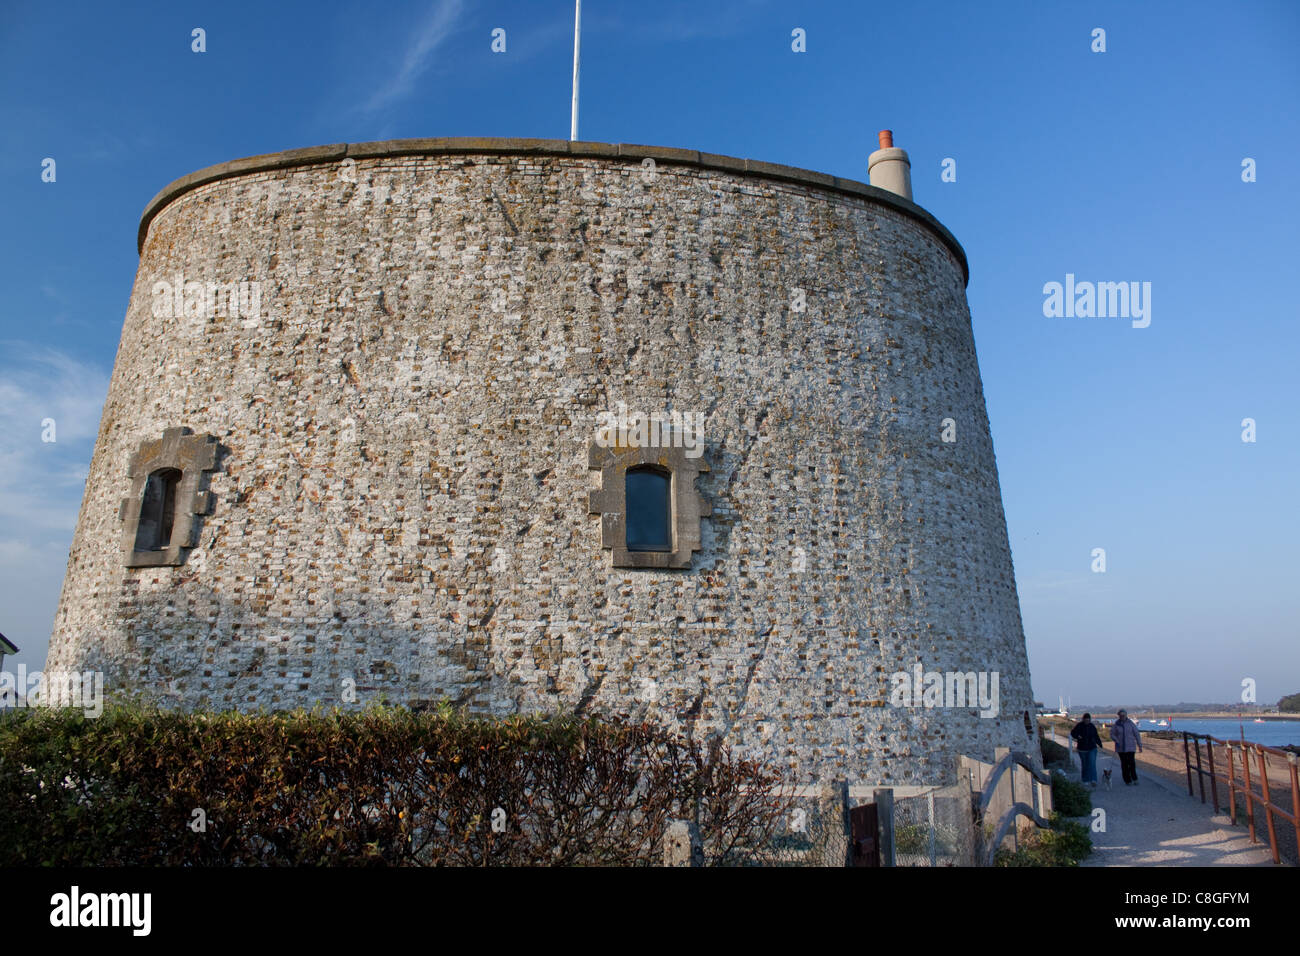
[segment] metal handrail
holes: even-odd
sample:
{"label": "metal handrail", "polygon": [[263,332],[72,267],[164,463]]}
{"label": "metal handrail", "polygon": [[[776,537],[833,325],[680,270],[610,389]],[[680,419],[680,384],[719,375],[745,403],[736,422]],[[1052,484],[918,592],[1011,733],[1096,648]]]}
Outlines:
{"label": "metal handrail", "polygon": [[1019,752],[1009,752],[995,764],[989,776],[984,782],[984,791],[979,808],[979,815],[982,819],[994,792],[1000,776],[1014,763],[1030,771],[1035,780],[1041,783],[1050,785],[1051,779],[1049,774],[1036,768],[1026,754]]}
{"label": "metal handrail", "polygon": [[[1273,815],[1277,814],[1291,823],[1295,832],[1298,852],[1300,852],[1300,777],[1296,753],[1244,740],[1222,740],[1211,735],[1183,731],[1184,752],[1189,796],[1194,796],[1191,773],[1195,769],[1200,787],[1201,802],[1205,804],[1204,777],[1210,776],[1212,798],[1216,812],[1220,811],[1217,782],[1224,782],[1228,789],[1231,823],[1236,826],[1237,798],[1239,792],[1245,801],[1251,843],[1260,842],[1256,833],[1254,812],[1256,803],[1264,808],[1271,852],[1274,863],[1281,863]],[[1290,766],[1291,811],[1273,803],[1269,789],[1268,768],[1266,755],[1285,757]],[[1226,747],[1228,770],[1227,778],[1215,771],[1213,750],[1215,743]],[[1253,752],[1258,758],[1259,783],[1263,795],[1255,795],[1251,779],[1250,756]],[[1209,766],[1208,771],[1200,765],[1200,740],[1205,740]],[[1233,757],[1234,748],[1240,748],[1242,778],[1238,780]],[[1196,745],[1196,768],[1192,767],[1190,741]]]}
{"label": "metal handrail", "polygon": [[1008,810],[1000,820],[994,836],[988,844],[985,857],[985,866],[992,866],[996,851],[1017,816],[1028,816],[1041,828],[1050,828],[1050,821],[1040,816],[1036,810],[1023,802],[1016,802]]}
{"label": "metal handrail", "polygon": [[[982,838],[984,816],[993,797],[1002,774],[1015,764],[1029,771],[1033,779],[1042,784],[1051,785],[1051,775],[1035,767],[1028,755],[1021,752],[1012,751],[1003,756],[996,764],[983,784],[983,791],[977,813],[979,830]],[[1017,816],[1028,816],[1041,828],[1050,828],[1050,821],[1040,815],[1037,808],[1021,802],[1014,802],[998,822],[993,838],[987,844],[984,856],[985,866],[991,866],[997,849]],[[1037,803],[1037,794],[1035,790],[1035,803]]]}

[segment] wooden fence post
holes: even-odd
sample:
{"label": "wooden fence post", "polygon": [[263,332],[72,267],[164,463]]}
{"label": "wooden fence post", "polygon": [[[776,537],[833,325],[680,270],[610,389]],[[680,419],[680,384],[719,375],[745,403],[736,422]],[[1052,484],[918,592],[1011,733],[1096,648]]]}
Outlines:
{"label": "wooden fence post", "polygon": [[684,820],[671,820],[664,835],[664,867],[690,867],[703,866],[703,851],[697,826],[692,822]]}
{"label": "wooden fence post", "polygon": [[894,808],[894,793],[892,787],[874,790],[873,797],[877,806],[880,856],[880,864],[883,868],[896,866],[895,851]]}
{"label": "wooden fence post", "polygon": [[1209,770],[1213,803],[1216,814],[1220,812],[1220,805],[1218,800],[1213,751],[1213,746],[1215,738],[1211,736],[1207,736],[1207,750]]}
{"label": "wooden fence post", "polygon": [[1253,804],[1254,797],[1251,779],[1249,752],[1247,744],[1243,738],[1241,745],[1241,752],[1244,783],[1244,796],[1246,803],[1246,812],[1248,819],[1250,839],[1253,844],[1257,842]]}
{"label": "wooden fence post", "polygon": [[1260,770],[1260,780],[1265,812],[1265,816],[1271,851],[1274,864],[1280,864],[1280,858],[1275,829],[1269,784],[1265,749],[1260,745],[1258,751]]}
{"label": "wooden fence post", "polygon": [[1233,745],[1231,741],[1225,741],[1228,761],[1229,795],[1229,807],[1233,825],[1235,826],[1237,822],[1236,817],[1237,813],[1236,804],[1236,788],[1235,769],[1233,757]]}
{"label": "wooden fence post", "polygon": [[1296,837],[1298,851],[1300,851],[1300,773],[1298,773],[1298,758],[1296,752],[1290,751],[1287,756],[1289,767],[1292,796],[1294,832]]}

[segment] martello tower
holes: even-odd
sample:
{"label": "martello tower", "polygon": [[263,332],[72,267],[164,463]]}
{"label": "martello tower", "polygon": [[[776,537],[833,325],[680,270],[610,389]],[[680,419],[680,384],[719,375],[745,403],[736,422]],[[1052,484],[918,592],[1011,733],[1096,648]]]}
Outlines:
{"label": "martello tower", "polygon": [[[233,161],[174,181],[147,205],[139,231],[140,259],[52,636],[49,669],[103,669],[109,692],[144,692],[172,705],[243,708],[457,701],[481,712],[568,709],[634,712],[790,767],[803,780],[926,782],[948,773],[953,752],[991,758],[995,746],[1028,747],[1029,674],[1002,504],[965,293],[967,261],[955,238],[911,199],[906,154],[882,141],[868,185],[798,169],[686,150],[564,141],[443,139],[328,146]],[[891,674],[924,671],[998,673],[1000,703],[991,717],[971,706],[903,707],[891,702]]]}

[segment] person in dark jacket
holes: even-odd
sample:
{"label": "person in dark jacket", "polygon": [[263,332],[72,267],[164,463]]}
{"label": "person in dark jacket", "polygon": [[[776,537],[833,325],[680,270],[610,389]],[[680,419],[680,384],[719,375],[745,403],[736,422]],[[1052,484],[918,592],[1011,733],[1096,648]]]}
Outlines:
{"label": "person in dark jacket", "polygon": [[1097,756],[1102,747],[1102,743],[1098,730],[1092,722],[1090,713],[1085,713],[1079,723],[1074,726],[1070,732],[1071,737],[1075,740],[1081,763],[1081,782],[1095,790],[1097,780]]}
{"label": "person in dark jacket", "polygon": [[1123,778],[1125,785],[1138,785],[1135,760],[1135,752],[1141,752],[1140,735],[1136,725],[1128,719],[1126,710],[1120,709],[1117,715],[1117,720],[1111,725],[1110,734],[1121,764]]}

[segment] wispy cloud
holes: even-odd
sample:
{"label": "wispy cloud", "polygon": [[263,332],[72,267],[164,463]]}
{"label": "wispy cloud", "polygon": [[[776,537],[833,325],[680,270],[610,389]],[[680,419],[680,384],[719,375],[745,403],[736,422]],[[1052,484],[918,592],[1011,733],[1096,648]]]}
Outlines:
{"label": "wispy cloud", "polygon": [[[22,649],[17,659],[30,667],[39,666],[44,657],[108,382],[108,372],[55,349],[36,348],[20,342],[0,341],[0,629]],[[41,441],[46,419],[53,421],[53,442]]]}
{"label": "wispy cloud", "polygon": [[464,7],[464,0],[437,0],[425,20],[417,30],[395,73],[370,99],[362,108],[367,112],[376,112],[398,101],[411,93],[417,80],[429,69],[439,48],[444,46],[449,37],[464,25],[460,20]]}
{"label": "wispy cloud", "polygon": [[[0,525],[6,538],[14,534],[39,536],[54,530],[64,536],[74,525],[85,475],[108,384],[107,372],[54,349],[35,349],[19,343],[5,342],[0,367]],[[46,420],[52,421],[53,442],[42,441]]]}
{"label": "wispy cloud", "polygon": [[85,148],[85,157],[92,162],[101,163],[117,163],[138,154],[121,137],[107,130],[98,130],[92,137],[88,138]]}

